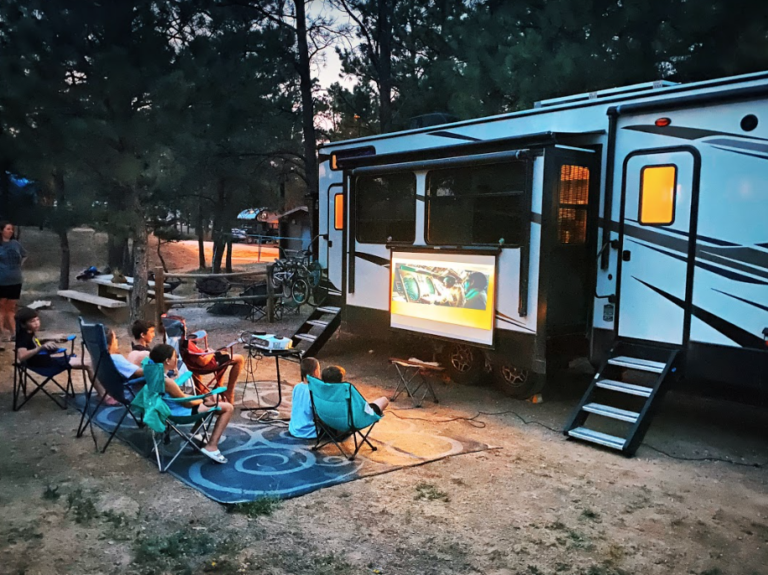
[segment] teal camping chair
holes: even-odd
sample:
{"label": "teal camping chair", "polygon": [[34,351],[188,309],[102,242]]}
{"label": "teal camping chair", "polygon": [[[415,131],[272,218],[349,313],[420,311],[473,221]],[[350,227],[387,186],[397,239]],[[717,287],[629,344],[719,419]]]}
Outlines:
{"label": "teal camping chair", "polygon": [[[371,444],[368,437],[375,424],[383,417],[375,413],[357,389],[351,383],[326,383],[308,375],[308,383],[315,422],[317,435],[316,443],[312,450],[317,450],[332,442],[348,460],[354,460],[358,452],[364,443],[368,445],[372,451],[376,451],[376,447]],[[355,450],[351,456],[346,453],[340,442],[351,434],[355,443]]]}
{"label": "teal camping chair", "polygon": [[[195,431],[200,430],[204,441],[208,440],[208,430],[214,416],[222,410],[217,406],[210,409],[203,413],[198,413],[190,408],[182,406],[181,403],[221,394],[226,391],[227,387],[220,387],[202,395],[189,396],[184,398],[173,398],[165,395],[165,375],[163,365],[155,363],[147,358],[142,364],[146,384],[138,393],[131,403],[131,408],[143,416],[143,423],[152,431],[153,450],[161,473],[166,472],[188,445],[201,452],[201,448],[193,435]],[[175,432],[181,439],[181,446],[168,463],[164,465],[158,440],[159,435],[163,437],[163,443],[170,443],[170,431]],[[191,372],[187,372],[175,382],[180,385],[193,376]],[[192,424],[191,433],[187,433],[179,426]]]}

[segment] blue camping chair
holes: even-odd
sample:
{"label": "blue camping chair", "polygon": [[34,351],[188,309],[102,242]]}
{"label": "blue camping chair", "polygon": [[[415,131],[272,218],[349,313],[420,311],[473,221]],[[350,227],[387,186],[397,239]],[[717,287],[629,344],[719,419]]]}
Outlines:
{"label": "blue camping chair", "polygon": [[[107,394],[118,402],[125,410],[101,451],[104,453],[122,424],[125,418],[129,414],[139,427],[143,425],[132,411],[130,405],[135,396],[138,387],[144,384],[145,378],[141,377],[129,380],[118,372],[108,351],[104,326],[100,324],[86,324],[81,316],[79,320],[82,338],[82,345],[90,354],[95,376],[104,388]],[[77,438],[81,437],[87,428],[90,428],[94,443],[98,449],[96,438],[93,432],[92,421],[103,405],[104,397],[102,397],[92,412],[90,410],[94,386],[91,384],[86,391],[85,405],[77,432]]]}
{"label": "blue camping chair", "polygon": [[[308,383],[316,427],[317,439],[313,451],[333,443],[348,460],[354,460],[363,444],[367,444],[373,452],[378,449],[369,442],[368,437],[374,426],[383,417],[375,413],[357,389],[351,383],[326,383],[308,375]],[[355,451],[349,456],[340,443],[350,435],[354,437]]]}
{"label": "blue camping chair", "polygon": [[[207,393],[183,398],[173,398],[165,394],[165,373],[162,365],[153,362],[147,358],[142,364],[146,380],[146,384],[138,393],[131,405],[134,410],[143,416],[143,421],[152,433],[153,448],[160,473],[166,472],[187,446],[202,452],[201,445],[208,441],[208,431],[215,415],[221,411],[221,407],[215,406],[202,413],[181,405],[192,400],[203,399],[210,396],[218,396],[228,390],[225,386],[217,388]],[[182,439],[181,446],[166,465],[163,462],[158,436],[162,436],[164,445],[170,443],[170,434],[171,430]],[[175,381],[180,387],[186,380],[192,377],[192,372],[186,372],[185,375]],[[191,431],[187,432],[180,427],[184,425],[191,425]],[[197,430],[201,432],[200,442],[193,435]]]}
{"label": "blue camping chair", "polygon": [[[13,363],[14,375],[12,401],[12,411],[17,411],[35,395],[41,391],[62,409],[67,409],[67,398],[74,398],[74,392],[69,357],[74,356],[74,343],[76,336],[72,335],[67,338],[71,345],[70,353],[64,347],[53,351],[40,350],[35,357],[50,357],[52,361],[50,366],[40,367],[42,366],[29,365],[29,361],[20,362],[16,360],[19,351],[18,344],[15,346]],[[47,385],[55,386],[64,393],[63,401],[53,395],[46,389]],[[66,382],[62,384],[57,378],[62,375],[66,375]],[[21,326],[17,325],[15,341],[20,341],[18,336]]]}

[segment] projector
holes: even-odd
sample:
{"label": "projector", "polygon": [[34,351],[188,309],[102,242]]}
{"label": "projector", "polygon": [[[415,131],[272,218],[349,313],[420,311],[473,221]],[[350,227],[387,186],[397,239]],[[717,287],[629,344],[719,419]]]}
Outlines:
{"label": "projector", "polygon": [[292,348],[292,339],[285,337],[280,337],[273,334],[258,335],[252,334],[248,343],[251,347],[267,351],[275,351],[286,350]]}

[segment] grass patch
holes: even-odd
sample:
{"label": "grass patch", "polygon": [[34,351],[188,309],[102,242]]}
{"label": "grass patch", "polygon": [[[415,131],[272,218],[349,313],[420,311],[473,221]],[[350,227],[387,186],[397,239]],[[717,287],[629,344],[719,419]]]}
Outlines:
{"label": "grass patch", "polygon": [[226,509],[231,513],[242,514],[252,518],[263,516],[269,516],[275,511],[281,507],[282,501],[278,498],[274,496],[265,496],[250,502],[240,503],[229,506]]}
{"label": "grass patch", "polygon": [[563,523],[560,521],[555,521],[555,522],[549,525],[548,526],[549,529],[556,530],[566,530],[567,526]]}
{"label": "grass patch", "polygon": [[274,573],[276,568],[283,572],[292,574],[323,575],[358,575],[362,571],[348,562],[345,556],[333,553],[315,555],[310,552],[314,550],[273,552],[253,557],[249,573]]}
{"label": "grass patch", "polygon": [[433,501],[440,500],[446,502],[450,501],[449,495],[447,493],[440,490],[435,486],[431,484],[422,482],[416,486],[416,494],[414,498],[416,500],[423,500]]}
{"label": "grass patch", "polygon": [[11,545],[21,542],[27,542],[27,543],[44,538],[43,534],[34,527],[30,525],[22,528],[11,528],[8,532],[6,540]]}
{"label": "grass patch", "polygon": [[79,488],[67,495],[67,513],[72,513],[75,523],[83,525],[87,525],[94,519],[100,515],[96,508],[94,500],[84,494],[81,488]]}
{"label": "grass patch", "polygon": [[588,521],[601,522],[601,518],[600,514],[593,510],[589,508],[583,510],[579,519]]}
{"label": "grass patch", "polygon": [[579,549],[589,550],[593,548],[593,545],[586,536],[575,530],[569,529],[568,532],[568,536],[572,548]]}
{"label": "grass patch", "polygon": [[201,533],[185,528],[166,535],[150,534],[142,534],[133,543],[134,565],[139,568],[140,572],[149,575],[170,572],[180,575],[190,575],[202,572],[229,573],[236,573],[240,567],[231,559],[239,552],[236,534],[225,533],[221,539],[216,539],[208,533]]}
{"label": "grass patch", "polygon": [[701,572],[701,574],[699,575],[723,575],[723,572],[718,567],[714,567]]}
{"label": "grass patch", "polygon": [[42,500],[53,501],[57,501],[61,496],[58,490],[60,486],[53,487],[49,485],[47,485],[42,495]]}

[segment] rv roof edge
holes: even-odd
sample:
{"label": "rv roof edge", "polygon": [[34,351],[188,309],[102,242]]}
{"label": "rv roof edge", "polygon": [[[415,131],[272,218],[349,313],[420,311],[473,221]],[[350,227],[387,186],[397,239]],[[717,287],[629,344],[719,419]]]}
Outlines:
{"label": "rv roof edge", "polygon": [[[606,105],[613,101],[618,105],[623,100],[634,98],[657,98],[661,93],[665,96],[700,90],[722,91],[717,89],[732,84],[752,82],[768,79],[768,71],[762,71],[753,73],[675,85],[664,86],[658,90],[651,90],[636,92],[609,94],[599,98],[589,99],[563,104],[534,108],[479,118],[475,118],[449,124],[442,125],[442,127],[456,128],[499,121],[536,114],[541,114],[569,108],[602,105]],[[371,142],[436,131],[437,126],[431,126],[426,128],[422,128],[369,136],[335,142],[322,143],[317,149],[330,149],[343,146],[358,145],[364,142]]]}

